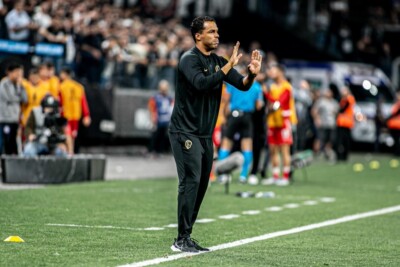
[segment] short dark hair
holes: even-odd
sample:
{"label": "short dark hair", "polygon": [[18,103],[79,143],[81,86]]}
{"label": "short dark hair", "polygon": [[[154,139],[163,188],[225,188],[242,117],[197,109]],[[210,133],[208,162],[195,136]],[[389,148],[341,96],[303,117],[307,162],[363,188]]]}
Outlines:
{"label": "short dark hair", "polygon": [[46,67],[50,69],[50,68],[54,68],[55,66],[53,62],[47,61],[49,62],[45,62],[46,66]]}
{"label": "short dark hair", "polygon": [[43,63],[39,64],[38,68],[37,66],[38,70],[44,69],[43,68],[47,69],[47,63]]}
{"label": "short dark hair", "polygon": [[38,68],[33,68],[29,71],[29,75],[35,75],[39,74],[39,72]]}
{"label": "short dark hair", "polygon": [[66,67],[62,68],[62,69],[60,73],[63,72],[69,76],[72,76],[73,74],[73,70],[72,72],[71,68]]}
{"label": "short dark hair", "polygon": [[191,26],[191,33],[194,40],[196,43],[196,39],[195,37],[196,33],[200,33],[203,31],[204,27],[204,22],[208,21],[215,22],[215,19],[211,17],[207,16],[199,16],[201,17],[197,17],[192,21]]}
{"label": "short dark hair", "polygon": [[24,67],[21,64],[17,63],[13,63],[15,62],[8,64],[6,70],[7,72],[11,72],[17,69],[21,69]]}
{"label": "short dark hair", "polygon": [[270,68],[275,67],[283,73],[287,72],[286,71],[286,69],[285,65],[282,64],[277,62],[271,62],[273,63],[269,63],[267,66],[267,68]]}

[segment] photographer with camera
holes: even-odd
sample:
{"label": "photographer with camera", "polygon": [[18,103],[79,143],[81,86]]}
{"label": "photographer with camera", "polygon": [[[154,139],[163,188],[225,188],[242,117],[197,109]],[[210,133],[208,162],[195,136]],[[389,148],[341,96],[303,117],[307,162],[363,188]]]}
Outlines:
{"label": "photographer with camera", "polygon": [[41,106],[33,109],[30,114],[25,129],[25,135],[27,138],[27,143],[25,144],[23,154],[28,157],[32,157],[42,155],[53,155],[63,157],[67,156],[67,151],[65,131],[67,120],[61,116],[59,109],[59,103],[52,95],[48,94],[43,99],[41,102]]}

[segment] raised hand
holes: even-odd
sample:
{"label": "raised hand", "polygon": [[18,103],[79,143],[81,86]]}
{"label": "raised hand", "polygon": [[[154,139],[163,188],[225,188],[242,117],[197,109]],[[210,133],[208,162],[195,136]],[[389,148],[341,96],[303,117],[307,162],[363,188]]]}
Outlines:
{"label": "raised hand", "polygon": [[249,74],[255,76],[260,72],[262,60],[262,57],[259,51],[258,50],[254,50],[253,52],[252,50],[251,61],[248,66],[248,70]]}
{"label": "raised hand", "polygon": [[232,54],[229,60],[229,62],[231,65],[231,67],[233,67],[237,65],[239,61],[242,56],[242,53],[238,54],[239,46],[240,46],[240,42],[237,41],[237,42],[234,47]]}

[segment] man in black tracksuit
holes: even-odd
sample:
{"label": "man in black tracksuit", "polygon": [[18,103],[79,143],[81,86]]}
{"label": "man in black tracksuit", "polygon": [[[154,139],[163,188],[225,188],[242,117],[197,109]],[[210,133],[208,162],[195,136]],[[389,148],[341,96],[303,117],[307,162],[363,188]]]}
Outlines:
{"label": "man in black tracksuit", "polygon": [[219,39],[218,29],[214,19],[205,16],[194,19],[191,25],[191,30],[196,46],[183,54],[178,65],[177,82],[174,108],[171,119],[169,132],[172,150],[176,162],[179,180],[178,197],[178,237],[170,248],[174,251],[196,252],[209,250],[198,245],[190,236],[209,182],[209,177],[213,161],[213,146],[211,137],[217,118],[222,91],[222,85],[224,80],[240,90],[249,90],[254,80],[255,76],[259,73],[262,59],[258,50],[252,51],[251,61],[248,67],[248,74],[245,78],[233,68],[238,62],[242,55],[238,54],[239,42],[235,45],[229,61],[210,52],[218,47]]}

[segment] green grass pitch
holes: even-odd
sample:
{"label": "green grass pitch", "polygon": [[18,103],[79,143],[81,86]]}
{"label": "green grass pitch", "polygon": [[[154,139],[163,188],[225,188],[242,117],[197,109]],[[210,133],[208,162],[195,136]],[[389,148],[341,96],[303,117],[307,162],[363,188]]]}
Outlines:
{"label": "green grass pitch", "polygon": [[[6,190],[0,191],[0,266],[114,266],[172,255],[170,248],[177,229],[165,226],[176,223],[177,179],[168,179],[100,182],[47,186],[43,188],[11,191]],[[308,179],[303,178],[301,170],[297,172],[295,183],[287,188],[241,185],[234,180],[231,186],[231,194],[225,195],[223,185],[213,184],[208,191],[199,218],[216,220],[209,223],[196,223],[192,236],[205,246],[213,246],[242,239],[334,219],[349,215],[400,205],[400,168],[390,168],[388,155],[374,158],[380,162],[380,169],[371,170],[366,159],[361,155],[352,157],[352,163],[332,165],[322,162],[317,162],[308,167]],[[245,245],[163,263],[158,266],[396,266],[400,266],[400,211],[388,214],[362,219],[295,234],[278,237]],[[276,198],[237,198],[234,192],[246,190],[256,191],[275,191]],[[25,243],[11,243],[2,241],[13,234],[24,238]],[[366,168],[360,172],[353,172],[354,162],[362,162]],[[240,216],[234,219],[219,219],[220,215],[235,214]],[[89,227],[64,227],[47,224],[69,224]],[[266,211],[270,207],[284,207],[281,211]],[[317,205],[303,205],[309,200],[317,200]],[[299,204],[298,208],[286,208],[285,204]],[[244,211],[261,211],[254,215],[245,215]],[[321,198],[333,198],[334,202],[322,202]],[[163,230],[144,230],[151,227],[163,228]]]}

